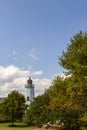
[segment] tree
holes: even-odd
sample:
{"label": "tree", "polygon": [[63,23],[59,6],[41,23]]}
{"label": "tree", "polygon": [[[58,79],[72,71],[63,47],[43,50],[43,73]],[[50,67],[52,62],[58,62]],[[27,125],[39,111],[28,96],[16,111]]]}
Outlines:
{"label": "tree", "polygon": [[87,33],[79,32],[71,39],[70,43],[67,47],[67,49],[64,53],[64,50],[61,57],[59,57],[59,61],[60,65],[66,69],[67,71],[65,72],[66,76],[65,80],[64,78],[62,78],[58,77],[54,79],[53,83],[48,92],[49,92],[50,102],[50,110],[51,108],[54,112],[55,110],[58,112],[55,119],[57,119],[57,118],[64,122],[65,125],[67,125],[72,128],[74,127],[75,128],[80,126],[81,125],[80,118],[87,114],[87,77]]}
{"label": "tree", "polygon": [[81,112],[78,108],[76,103],[73,103],[74,94],[73,87],[72,77],[69,77],[64,79],[60,77],[58,77],[54,79],[53,83],[48,92],[49,92],[50,101],[49,105],[50,109],[54,111],[55,112],[56,110],[56,116],[55,121],[58,120],[59,120],[65,124],[65,126],[67,126],[71,128],[75,127],[79,127],[79,118],[81,113],[79,112]]}
{"label": "tree", "polygon": [[83,111],[85,109],[86,111],[87,106],[87,102],[86,104],[87,98],[86,99],[87,95],[86,97],[87,89],[87,32],[84,33],[81,31],[74,36],[73,37],[71,40],[71,42],[69,46],[68,44],[67,51],[62,53],[62,55],[59,59],[60,66],[61,64],[62,66],[63,67],[68,70],[68,73],[72,75],[74,84],[75,98],[76,101],[73,102],[76,102],[77,100],[77,104],[81,107],[82,107]]}
{"label": "tree", "polygon": [[70,44],[68,46],[66,52],[63,52],[61,57],[59,57],[59,61],[60,65],[66,69],[67,71],[66,75],[67,74],[70,74],[71,76],[71,80],[69,82],[70,87],[68,88],[70,88],[68,92],[71,92],[72,98],[72,102],[74,107],[76,107],[79,112],[80,110],[80,116],[82,116],[86,113],[87,109],[87,95],[86,97],[87,93],[87,32],[83,33],[81,30],[80,32],[73,36],[73,38],[71,38]]}
{"label": "tree", "polygon": [[15,90],[16,91],[12,91],[9,95],[8,93],[8,97],[1,103],[2,108],[1,112],[2,110],[2,116],[6,118],[7,119],[9,119],[12,123],[13,126],[15,124],[13,123],[17,120],[21,120],[23,116],[23,115],[25,112],[25,107],[26,109],[25,104],[25,99],[24,95],[23,95],[17,91]]}
{"label": "tree", "polygon": [[[70,44],[67,46],[67,50],[66,51],[62,53],[61,57],[59,57],[59,64],[67,70],[65,73],[66,74],[66,78],[60,78],[59,76],[54,79],[52,84],[50,88],[42,95],[35,98],[34,102],[32,102],[29,109],[27,113],[27,118],[29,122],[38,123],[38,122],[43,123],[47,121],[48,120],[49,121],[56,122],[54,121],[59,120],[65,124],[65,126],[67,126],[73,130],[79,128],[81,124],[81,119],[83,120],[87,118],[87,32],[85,33],[84,33],[81,31],[71,38]],[[46,102],[46,99],[48,99],[48,102]],[[45,116],[47,119],[46,121],[45,117],[44,119]],[[46,98],[43,97],[47,96],[46,97]]]}
{"label": "tree", "polygon": [[45,92],[44,94],[37,96],[34,100],[30,105],[28,110],[27,111],[25,118],[25,122],[28,124],[35,124],[33,125],[37,124],[39,124],[37,125],[45,123],[49,121],[50,109],[48,107],[49,102],[49,98],[47,94]]}
{"label": "tree", "polygon": [[73,39],[72,37],[69,46],[68,44],[67,51],[65,52],[63,52],[61,57],[59,57],[59,64],[63,67],[68,70],[69,73],[74,75],[75,76],[79,76],[77,77],[81,78],[79,77],[84,78],[84,76],[87,76],[87,32],[85,33],[84,34],[81,30],[80,32],[73,36]]}

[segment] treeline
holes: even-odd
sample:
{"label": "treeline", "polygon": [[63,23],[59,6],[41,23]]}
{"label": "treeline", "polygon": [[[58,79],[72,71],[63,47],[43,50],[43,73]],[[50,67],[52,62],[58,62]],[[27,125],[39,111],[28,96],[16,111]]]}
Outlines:
{"label": "treeline", "polygon": [[[60,125],[62,123],[67,127],[71,128],[72,129],[78,129],[82,126],[87,126],[87,32],[84,33],[81,31],[71,38],[70,42],[71,43],[67,45],[67,48],[65,52],[63,50],[61,57],[58,57],[58,62],[65,70],[66,68],[66,72],[64,72],[65,77],[58,77],[60,76],[55,77],[53,81],[51,86],[44,92],[44,94],[37,96],[34,100],[30,105],[28,109],[26,109],[25,101],[24,97],[20,96],[19,97],[21,98],[17,98],[17,94],[16,96],[12,96],[8,95],[8,97],[5,101],[0,104],[0,106],[4,106],[2,107],[0,107],[1,111],[0,117],[6,118],[8,118],[13,122],[14,122],[19,119],[23,119],[26,123],[31,125],[42,124],[49,122],[53,124],[57,121],[60,121]],[[22,97],[23,99],[19,101],[21,102],[17,102],[17,99],[21,99]],[[12,93],[11,93],[11,95],[16,95]],[[14,93],[16,93],[18,94],[15,90]],[[14,103],[13,104],[13,105],[10,104]],[[15,99],[16,97],[16,101]]]}
{"label": "treeline", "polygon": [[70,42],[71,43],[67,45],[67,48],[65,52],[63,51],[61,57],[58,57],[58,62],[65,70],[66,68],[66,72],[64,73],[65,77],[59,77],[59,76],[54,79],[52,84],[48,90],[46,90],[44,94],[37,97],[35,99],[30,105],[29,109],[27,110],[26,117],[26,122],[34,124],[43,123],[49,122],[54,123],[58,120],[60,120],[60,123],[64,122],[64,125],[74,129],[80,128],[82,125],[86,126],[87,124],[87,33],[83,33],[82,31],[80,32],[71,38]]}

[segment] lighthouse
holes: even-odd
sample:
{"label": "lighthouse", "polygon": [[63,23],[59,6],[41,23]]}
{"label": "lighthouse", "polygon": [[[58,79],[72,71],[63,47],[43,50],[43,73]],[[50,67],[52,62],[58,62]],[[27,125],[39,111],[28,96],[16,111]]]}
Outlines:
{"label": "lighthouse", "polygon": [[27,84],[25,84],[25,87],[27,91],[26,92],[26,99],[27,103],[31,103],[33,100],[35,96],[34,93],[34,85],[33,85],[31,77],[29,77],[28,81],[27,79]]}

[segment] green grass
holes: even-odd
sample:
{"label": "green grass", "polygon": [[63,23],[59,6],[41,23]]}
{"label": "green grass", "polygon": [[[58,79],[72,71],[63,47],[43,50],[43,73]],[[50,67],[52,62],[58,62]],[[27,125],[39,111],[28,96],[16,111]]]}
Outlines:
{"label": "green grass", "polygon": [[10,124],[8,123],[0,123],[0,130],[34,130],[36,128],[32,127],[29,127],[24,124],[22,124],[16,123],[16,126],[14,127],[9,127]]}

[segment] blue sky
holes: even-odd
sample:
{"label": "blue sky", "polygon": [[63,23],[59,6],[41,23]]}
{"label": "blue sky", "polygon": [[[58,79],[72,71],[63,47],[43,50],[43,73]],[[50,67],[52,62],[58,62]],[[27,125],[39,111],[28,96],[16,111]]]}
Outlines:
{"label": "blue sky", "polygon": [[[55,74],[59,74],[63,72],[63,68],[58,65],[58,56],[61,56],[62,52],[62,51],[66,49],[68,43],[70,43],[70,38],[72,38],[74,34],[78,33],[80,30],[85,31],[87,30],[87,1],[85,0],[0,0],[0,64],[1,68],[3,67],[5,71],[9,66],[13,65],[15,69],[17,67],[22,71],[37,72],[41,72],[40,74],[34,75],[30,75],[35,79],[51,79]],[[4,81],[4,85],[8,82]],[[2,68],[1,71],[2,73]],[[7,75],[7,70],[6,73]]]}

